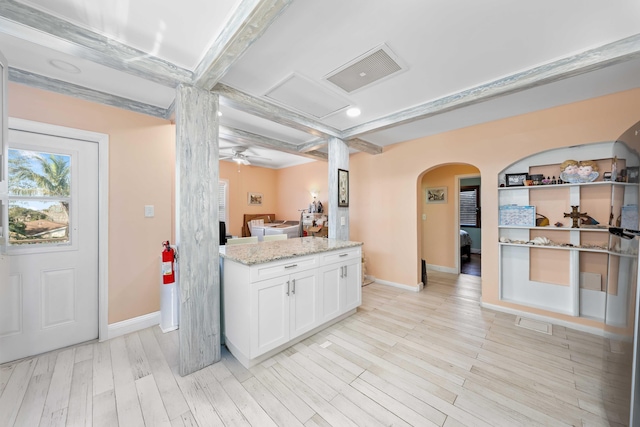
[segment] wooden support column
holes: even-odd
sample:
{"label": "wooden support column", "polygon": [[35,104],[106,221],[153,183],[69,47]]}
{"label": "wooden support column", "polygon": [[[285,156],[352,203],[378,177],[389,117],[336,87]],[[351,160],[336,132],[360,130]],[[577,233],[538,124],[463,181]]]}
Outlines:
{"label": "wooden support column", "polygon": [[329,208],[328,216],[329,224],[329,238],[334,238],[340,240],[349,240],[349,207],[338,207],[338,169],[349,170],[349,148],[345,142],[335,137],[330,137],[328,140],[328,180],[329,198],[328,202]]}
{"label": "wooden support column", "polygon": [[180,345],[180,375],[187,375],[220,360],[221,354],[219,251],[218,189],[219,173],[218,118],[219,100],[218,95],[195,87],[178,85],[176,100],[176,236],[178,248],[180,311],[179,337]]}

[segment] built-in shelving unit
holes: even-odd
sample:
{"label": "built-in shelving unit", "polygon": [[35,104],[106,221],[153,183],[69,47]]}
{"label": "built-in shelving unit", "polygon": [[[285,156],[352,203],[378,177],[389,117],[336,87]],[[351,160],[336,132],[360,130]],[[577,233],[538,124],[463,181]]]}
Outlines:
{"label": "built-in shelving unit", "polygon": [[[609,172],[615,160],[618,170],[639,165],[638,154],[620,142],[606,142],[552,150],[525,158],[502,171],[499,177],[499,185],[505,183],[505,174],[527,173],[560,176],[560,164],[567,159],[597,161],[600,176],[594,182],[502,187],[498,190],[499,206],[535,206],[535,212],[543,215],[549,219],[550,226],[499,225],[500,279],[499,292],[502,300],[577,317],[590,318],[623,328],[628,326],[632,291],[635,287],[637,274],[638,244],[636,240],[625,240],[609,233],[607,229],[623,219],[625,228],[638,229],[637,217],[639,187],[638,183],[603,181],[603,172]],[[595,219],[600,224],[572,228],[572,219],[563,217],[565,213],[571,213],[571,206],[579,206],[579,211]],[[532,239],[544,237],[550,240],[550,244],[531,244]],[[622,219],[622,207],[628,215]]]}

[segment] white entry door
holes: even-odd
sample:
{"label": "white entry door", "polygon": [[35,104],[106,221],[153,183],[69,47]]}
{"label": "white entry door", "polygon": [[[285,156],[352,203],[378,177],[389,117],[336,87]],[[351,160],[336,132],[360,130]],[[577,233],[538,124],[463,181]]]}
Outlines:
{"label": "white entry door", "polygon": [[98,143],[10,129],[8,145],[9,180],[8,213],[9,243],[7,252],[9,260],[9,282],[0,284],[0,363],[98,338]]}

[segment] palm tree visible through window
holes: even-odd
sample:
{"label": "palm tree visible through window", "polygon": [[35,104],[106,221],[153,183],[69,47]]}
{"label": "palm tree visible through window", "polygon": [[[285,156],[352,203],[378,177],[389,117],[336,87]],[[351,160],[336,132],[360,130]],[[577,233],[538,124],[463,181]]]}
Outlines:
{"label": "palm tree visible through window", "polygon": [[11,244],[56,243],[64,243],[69,241],[69,217],[71,168],[70,163],[70,156],[15,149],[9,149],[9,227]]}

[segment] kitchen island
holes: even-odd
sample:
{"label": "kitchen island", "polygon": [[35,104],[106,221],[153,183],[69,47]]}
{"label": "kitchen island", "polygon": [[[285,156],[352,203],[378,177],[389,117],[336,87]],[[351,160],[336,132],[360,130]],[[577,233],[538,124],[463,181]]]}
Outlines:
{"label": "kitchen island", "polygon": [[238,361],[248,368],[322,329],[353,314],[361,303],[361,286],[362,282],[361,251],[362,243],[315,237],[305,237],[276,241],[221,247],[222,269],[222,290],[223,332],[225,344]]}

